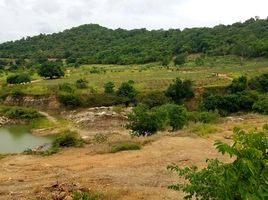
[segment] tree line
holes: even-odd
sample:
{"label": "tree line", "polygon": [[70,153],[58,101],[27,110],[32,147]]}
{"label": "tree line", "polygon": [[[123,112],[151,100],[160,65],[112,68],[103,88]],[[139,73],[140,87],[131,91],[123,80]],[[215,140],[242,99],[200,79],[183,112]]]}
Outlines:
{"label": "tree line", "polygon": [[24,38],[20,40],[7,42],[0,45],[0,58],[14,58],[22,60],[29,59],[33,60],[41,57],[47,58],[66,59],[66,63],[71,63],[76,65],[83,64],[140,64],[154,62],[161,62],[165,64],[175,57],[181,58],[183,54],[202,53],[212,55],[236,55],[242,58],[251,57],[259,57],[268,56],[268,19],[260,19],[256,17],[248,20],[242,23],[238,22],[231,25],[219,25],[212,28],[195,28],[180,30],[181,29],[158,30],[149,31],[145,29],[139,29],[129,30],[119,29],[113,30],[94,24],[84,25],[61,32],[48,35],[42,34],[38,36]]}

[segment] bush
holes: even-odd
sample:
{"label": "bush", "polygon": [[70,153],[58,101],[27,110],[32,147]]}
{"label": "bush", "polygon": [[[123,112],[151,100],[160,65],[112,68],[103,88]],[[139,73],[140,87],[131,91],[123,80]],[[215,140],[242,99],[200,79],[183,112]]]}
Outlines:
{"label": "bush", "polygon": [[72,196],[72,199],[75,200],[97,200],[101,199],[101,196],[98,194],[92,194],[84,192],[74,192]]}
{"label": "bush", "polygon": [[214,112],[201,112],[195,111],[193,112],[188,112],[187,114],[187,118],[188,120],[196,123],[198,122],[205,123],[209,123],[216,122],[220,117],[220,115],[218,113]]}
{"label": "bush", "polygon": [[92,95],[88,96],[84,102],[84,105],[90,107],[110,106],[117,105],[124,103],[124,102],[121,97],[120,97],[115,94],[90,94]]}
{"label": "bush", "polygon": [[19,74],[8,76],[6,81],[7,81],[8,84],[18,84],[31,82],[31,77],[27,74],[22,73],[24,74]]}
{"label": "bush", "polygon": [[149,110],[145,105],[140,104],[136,107],[133,110],[128,116],[128,121],[126,126],[127,128],[132,130],[132,134],[138,136],[146,136],[154,134],[159,130],[162,130],[166,126],[168,119],[167,113],[160,110],[154,111]]}
{"label": "bush", "polygon": [[163,92],[157,91],[153,91],[151,92],[150,92],[146,94],[138,96],[138,102],[146,105],[150,108],[157,107],[155,106],[160,106],[169,102],[169,98],[167,98]]}
{"label": "bush", "polygon": [[111,144],[111,153],[114,153],[122,151],[138,150],[142,149],[141,148],[141,144],[136,142],[128,141],[118,141]]}
{"label": "bush", "polygon": [[234,94],[218,95],[209,95],[203,99],[203,100],[200,105],[201,109],[208,111],[219,111],[220,114],[227,113],[234,113],[240,111],[248,111],[252,110],[252,106],[256,100],[257,98],[254,93],[245,92],[241,92],[239,93]]}
{"label": "bush", "polygon": [[82,105],[82,102],[78,94],[72,93],[61,92],[58,96],[59,100],[63,105],[71,107],[77,107]]}
{"label": "bush", "polygon": [[178,66],[176,65],[181,65],[185,63],[186,62],[187,54],[183,53],[178,55],[177,55],[174,61],[175,65]]}
{"label": "bush", "polygon": [[250,89],[257,90],[263,92],[268,92],[268,74],[263,74],[254,78],[249,81],[249,85]]}
{"label": "bush", "polygon": [[83,140],[79,135],[78,133],[73,131],[66,130],[64,131],[56,137],[52,143],[52,146],[47,151],[43,152],[44,157],[45,156],[48,156],[57,153],[61,148],[74,147],[81,147],[84,145],[84,141]]}
{"label": "bush", "polygon": [[113,82],[108,82],[104,84],[104,89],[106,94],[110,94],[114,93],[114,88],[115,86]]}
{"label": "bush", "polygon": [[182,129],[186,123],[187,121],[186,113],[187,113],[185,108],[186,107],[173,104],[167,104],[155,109],[160,109],[162,112],[166,112],[168,116],[168,124],[172,127],[172,131],[176,131]]}
{"label": "bush", "polygon": [[74,93],[75,91],[75,89],[73,85],[69,83],[63,83],[58,85],[59,89],[59,91],[65,92],[68,93]]}
{"label": "bush", "polygon": [[236,93],[241,92],[247,89],[247,77],[243,76],[242,76],[238,78],[233,80],[231,84],[228,89],[230,89],[228,90],[232,93]]}
{"label": "bush", "polygon": [[23,119],[25,119],[29,120],[39,118],[44,116],[39,113],[39,112],[34,109],[28,108],[26,108],[14,106],[15,107],[5,107],[1,109],[1,112],[4,113],[5,116],[12,118]]}
{"label": "bush", "polygon": [[165,93],[167,97],[170,97],[175,103],[180,104],[183,102],[183,101],[192,99],[195,95],[194,94],[193,85],[192,81],[188,80],[183,81],[178,78],[177,77],[173,84],[170,84],[170,85],[166,91]]}
{"label": "bush", "polygon": [[122,83],[118,90],[118,94],[122,99],[123,103],[127,106],[131,103],[136,103],[136,100],[137,92],[133,85],[135,83],[131,81],[127,82]]}
{"label": "bush", "polygon": [[254,111],[259,112],[257,113],[266,114],[267,116],[268,112],[268,97],[266,96],[265,96],[261,98],[253,104],[253,107],[252,107]]}
{"label": "bush", "polygon": [[233,135],[234,141],[231,145],[218,141],[215,144],[218,151],[223,154],[229,154],[230,157],[234,158],[233,162],[227,163],[220,162],[218,159],[212,159],[208,160],[208,165],[206,168],[199,170],[196,166],[181,168],[175,165],[168,166],[168,169],[177,173],[180,177],[186,179],[180,183],[168,187],[175,190],[180,190],[186,193],[185,199],[190,199],[194,198],[199,199],[236,199],[240,200],[245,199],[257,199],[255,200],[267,199],[268,189],[268,184],[267,180],[268,174],[268,162],[267,164],[268,156],[267,152],[268,146],[268,138],[264,133],[258,132],[247,133],[239,129],[235,129]]}
{"label": "bush", "polygon": [[76,87],[79,89],[84,89],[88,87],[88,81],[84,79],[80,79],[76,81]]}

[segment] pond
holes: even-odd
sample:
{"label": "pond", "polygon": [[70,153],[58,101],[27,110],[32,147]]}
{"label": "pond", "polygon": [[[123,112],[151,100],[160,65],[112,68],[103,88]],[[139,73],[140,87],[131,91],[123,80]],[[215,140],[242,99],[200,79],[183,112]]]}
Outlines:
{"label": "pond", "polygon": [[43,137],[35,136],[30,133],[30,129],[28,126],[22,125],[14,125],[16,126],[1,127],[0,130],[0,154],[13,153],[21,153],[25,150],[30,148],[31,149],[41,145],[48,144],[49,144],[53,141],[51,137]]}

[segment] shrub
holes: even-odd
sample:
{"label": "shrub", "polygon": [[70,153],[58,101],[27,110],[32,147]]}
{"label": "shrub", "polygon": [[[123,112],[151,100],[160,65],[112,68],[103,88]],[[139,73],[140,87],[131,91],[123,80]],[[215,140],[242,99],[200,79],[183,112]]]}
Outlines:
{"label": "shrub", "polygon": [[114,88],[115,86],[113,82],[108,82],[104,84],[104,89],[106,94],[110,94],[114,93]]}
{"label": "shrub", "polygon": [[97,200],[101,199],[101,196],[98,194],[92,194],[85,192],[74,192],[72,196],[72,199],[75,200]]}
{"label": "shrub", "polygon": [[114,153],[122,151],[138,150],[142,149],[141,148],[141,144],[136,142],[130,141],[118,141],[111,144],[111,153]]}
{"label": "shrub", "polygon": [[199,170],[196,166],[181,168],[175,165],[168,166],[168,169],[178,174],[178,175],[186,180],[181,183],[175,184],[169,187],[170,188],[176,190],[181,190],[186,194],[185,199],[190,199],[194,198],[199,199],[236,199],[240,200],[245,199],[267,199],[268,189],[267,175],[268,169],[268,165],[267,161],[268,157],[267,151],[268,147],[268,138],[264,133],[256,132],[247,133],[239,129],[235,129],[233,137],[234,141],[232,145],[227,144],[220,141],[216,141],[215,145],[218,151],[223,154],[229,154],[230,157],[234,157],[233,162],[227,163],[220,162],[218,159],[212,159],[208,160],[208,165],[206,168]]}
{"label": "shrub", "polygon": [[84,79],[78,79],[76,82],[76,87],[79,89],[84,89],[88,87],[88,81]]}
{"label": "shrub", "polygon": [[161,130],[166,126],[168,119],[167,113],[160,110],[154,111],[149,110],[145,105],[140,104],[135,108],[133,110],[128,116],[128,121],[126,126],[127,128],[132,130],[132,134],[138,136],[145,136],[154,134],[159,130]]}
{"label": "shrub", "polygon": [[31,82],[31,78],[28,74],[22,73],[23,74],[19,74],[8,76],[6,81],[7,81],[8,84],[18,84]]}
{"label": "shrub", "polygon": [[250,89],[258,90],[259,91],[264,92],[268,92],[268,74],[262,74],[262,75],[255,77],[249,81],[249,85]]}
{"label": "shrub", "polygon": [[181,104],[183,101],[192,99],[194,97],[194,93],[192,81],[188,80],[183,81],[178,78],[168,87],[168,88],[165,93],[167,97],[169,97],[176,103]]}
{"label": "shrub", "polygon": [[209,123],[216,122],[220,117],[220,115],[218,113],[214,112],[201,112],[195,111],[193,112],[188,112],[187,114],[187,118],[188,120],[196,123],[198,122],[205,123]]}
{"label": "shrub", "polygon": [[73,107],[77,107],[82,105],[82,102],[78,94],[72,93],[60,92],[62,93],[59,93],[58,97],[61,103],[66,106]]}
{"label": "shrub", "polygon": [[124,102],[121,97],[120,97],[115,94],[107,94],[103,93],[105,94],[92,94],[85,99],[84,104],[86,106],[91,107],[108,106],[118,105],[124,103]]}
{"label": "shrub", "polygon": [[170,98],[167,98],[163,92],[157,91],[153,91],[151,92],[150,92],[146,94],[138,96],[138,102],[146,105],[150,108],[157,107],[155,106],[160,106],[164,104],[168,103],[169,99]]}
{"label": "shrub", "polygon": [[74,147],[81,147],[84,145],[84,141],[83,140],[79,135],[78,133],[73,131],[67,130],[64,131],[56,137],[52,143],[52,145],[47,151],[43,152],[44,157],[45,156],[48,156],[57,153],[61,148]]}
{"label": "shrub", "polygon": [[246,92],[242,92],[234,94],[218,95],[209,95],[202,100],[201,105],[200,104],[201,109],[208,111],[214,111],[218,110],[220,114],[227,113],[232,113],[240,111],[248,111],[252,109],[252,104],[256,101],[257,97],[252,93]]}
{"label": "shrub", "polygon": [[28,108],[26,108],[14,106],[15,107],[6,107],[2,108],[1,112],[8,117],[12,118],[25,119],[29,120],[42,117],[44,116],[39,113],[39,112],[34,109]]}
{"label": "shrub", "polygon": [[118,94],[122,99],[123,103],[127,106],[131,103],[136,103],[136,100],[137,92],[133,85],[133,82],[129,81],[130,82],[125,82],[121,84],[118,90]]}
{"label": "shrub", "polygon": [[230,92],[233,93],[241,92],[247,89],[247,77],[243,76],[242,76],[238,78],[233,80],[231,84],[228,89],[229,89]]}
{"label": "shrub", "polygon": [[185,108],[186,107],[173,104],[167,104],[162,106],[158,108],[157,107],[157,111],[159,108],[162,112],[166,112],[168,116],[168,122],[171,127],[172,127],[172,131],[176,131],[183,128],[187,121],[186,113],[187,113]]}
{"label": "shrub", "polygon": [[75,89],[72,84],[68,83],[62,83],[58,85],[59,89],[59,91],[70,93],[76,92],[75,91]]}
{"label": "shrub", "polygon": [[261,98],[253,104],[253,107],[252,107],[254,111],[259,112],[257,113],[266,114],[267,116],[268,112],[268,97],[266,96],[265,96]]}
{"label": "shrub", "polygon": [[187,54],[183,53],[178,55],[177,55],[174,61],[175,65],[178,66],[176,65],[181,65],[185,63],[186,62]]}
{"label": "shrub", "polygon": [[195,124],[191,129],[191,133],[192,132],[198,135],[203,137],[213,133],[217,132],[217,128],[214,126],[210,124],[197,123],[199,124]]}

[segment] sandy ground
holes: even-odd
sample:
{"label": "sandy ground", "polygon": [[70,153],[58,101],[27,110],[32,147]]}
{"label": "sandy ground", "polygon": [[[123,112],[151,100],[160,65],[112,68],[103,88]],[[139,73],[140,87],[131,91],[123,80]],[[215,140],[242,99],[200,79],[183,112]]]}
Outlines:
{"label": "sandy ground", "polygon": [[167,189],[167,186],[178,180],[176,176],[166,170],[167,165],[174,163],[183,166],[195,164],[200,167],[204,167],[206,158],[218,158],[224,161],[230,161],[230,158],[219,155],[213,146],[215,140],[219,139],[231,142],[230,138],[232,134],[232,127],[237,126],[248,128],[261,127],[264,123],[268,122],[268,117],[250,114],[252,115],[229,118],[218,124],[219,132],[207,138],[202,138],[189,134],[184,131],[179,132],[173,135],[166,133],[153,137],[152,142],[146,145],[140,151],[129,151],[110,154],[96,154],[92,149],[92,145],[88,145],[83,148],[78,148],[66,149],[55,155],[47,157],[28,155],[13,155],[0,160],[0,199],[6,200],[31,199],[43,193],[46,194],[44,188],[52,185],[56,183],[77,183],[93,190],[107,194],[107,199],[131,200],[142,199],[160,200],[164,199],[168,200],[183,199],[183,194]]}

